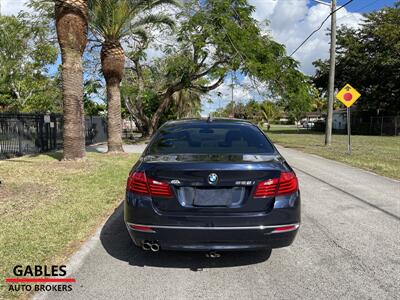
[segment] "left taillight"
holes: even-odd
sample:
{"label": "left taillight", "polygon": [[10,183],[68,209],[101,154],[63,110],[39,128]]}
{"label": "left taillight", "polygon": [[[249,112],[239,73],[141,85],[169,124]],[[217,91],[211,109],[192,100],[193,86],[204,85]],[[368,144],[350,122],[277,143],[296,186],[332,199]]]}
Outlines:
{"label": "left taillight", "polygon": [[160,197],[172,197],[172,192],[170,187],[168,183],[160,181],[155,180],[150,178],[147,178],[144,172],[135,172],[130,174],[128,179],[127,186],[128,190],[134,193],[145,195]]}
{"label": "left taillight", "polygon": [[127,185],[127,189],[132,192],[145,195],[150,195],[149,188],[148,190],[147,180],[146,176],[144,172],[134,172],[129,175]]}

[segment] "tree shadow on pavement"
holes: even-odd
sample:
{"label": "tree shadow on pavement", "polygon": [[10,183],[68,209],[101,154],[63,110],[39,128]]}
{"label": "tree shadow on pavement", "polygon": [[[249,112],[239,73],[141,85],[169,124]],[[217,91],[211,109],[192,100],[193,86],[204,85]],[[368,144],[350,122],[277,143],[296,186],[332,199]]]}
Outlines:
{"label": "tree shadow on pavement", "polygon": [[221,253],[221,257],[212,259],[205,256],[206,252],[160,251],[155,253],[150,251],[144,251],[134,245],[127,231],[123,218],[123,202],[109,218],[103,228],[100,234],[100,238],[102,245],[109,255],[117,259],[128,262],[131,265],[144,267],[145,266],[172,268],[186,268],[194,271],[198,271],[204,268],[218,268],[239,266],[255,264],[264,262],[268,260],[271,254],[271,250],[257,251],[243,251],[239,252],[233,251]]}

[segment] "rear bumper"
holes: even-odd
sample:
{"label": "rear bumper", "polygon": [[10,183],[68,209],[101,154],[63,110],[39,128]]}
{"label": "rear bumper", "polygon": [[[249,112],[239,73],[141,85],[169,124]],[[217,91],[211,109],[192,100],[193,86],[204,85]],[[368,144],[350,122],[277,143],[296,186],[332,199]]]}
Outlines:
{"label": "rear bumper", "polygon": [[153,232],[145,232],[141,230],[131,229],[137,227],[148,227],[148,225],[127,223],[127,228],[130,235],[135,244],[140,247],[145,241],[156,242],[160,245],[161,249],[168,250],[204,251],[215,250],[244,250],[269,249],[289,246],[293,242],[300,224],[287,224],[286,226],[294,227],[290,231],[279,233],[274,232],[275,229],[283,226],[278,225],[270,226],[224,227],[214,227],[210,228],[202,227],[159,226],[150,226]]}
{"label": "rear bumper", "polygon": [[[124,207],[124,218],[129,233],[136,246],[142,246],[144,241],[158,242],[161,249],[170,250],[193,250],[204,251],[213,250],[253,250],[267,248],[277,248],[289,246],[293,241],[300,225],[300,193],[275,198],[273,208],[265,212],[259,212],[211,215],[167,213],[159,211],[153,207],[151,198],[144,196],[137,196],[128,192]],[[290,225],[295,226],[290,231],[282,232],[274,232],[276,228]],[[151,227],[152,232],[139,230],[141,225]],[[140,227],[135,229],[135,225]]]}

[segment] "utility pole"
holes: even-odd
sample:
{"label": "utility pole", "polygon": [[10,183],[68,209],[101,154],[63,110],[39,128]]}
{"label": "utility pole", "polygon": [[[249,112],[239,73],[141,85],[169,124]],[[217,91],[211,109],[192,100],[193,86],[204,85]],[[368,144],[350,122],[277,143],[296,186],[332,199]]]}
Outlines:
{"label": "utility pole", "polygon": [[[334,94],[335,74],[335,70],[336,38],[336,0],[332,0],[330,4],[323,2],[323,3],[331,6],[331,33],[330,56],[330,68],[329,72],[328,95],[328,109],[326,121],[325,144],[327,146],[331,145],[332,137],[332,126],[333,112]],[[320,1],[316,1],[320,3]]]}
{"label": "utility pole", "polygon": [[234,101],[234,82],[233,75],[232,73],[231,80],[231,100],[233,104]]}
{"label": "utility pole", "polygon": [[231,75],[231,95],[232,111],[233,117],[235,117],[236,108],[234,100],[234,83],[233,72]]}

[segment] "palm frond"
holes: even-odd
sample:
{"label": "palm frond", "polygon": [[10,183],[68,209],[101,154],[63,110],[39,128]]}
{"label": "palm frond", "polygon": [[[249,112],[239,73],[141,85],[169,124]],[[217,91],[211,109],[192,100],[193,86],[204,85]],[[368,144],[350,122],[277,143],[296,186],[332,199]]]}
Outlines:
{"label": "palm frond", "polygon": [[131,0],[131,2],[138,7],[140,7],[140,9],[146,10],[150,10],[158,7],[164,5],[169,5],[177,7],[182,7],[182,1],[176,0],[152,0],[154,1],[146,0]]}
{"label": "palm frond", "polygon": [[148,39],[149,41],[149,36],[147,31],[142,27],[136,27],[131,30],[132,35],[138,36],[143,42],[143,43],[147,43]]}
{"label": "palm frond", "polygon": [[154,0],[156,1],[151,1],[149,5],[148,4],[148,9],[152,9],[163,5],[170,5],[176,7],[182,7],[182,1],[176,0]]}
{"label": "palm frond", "polygon": [[178,118],[193,117],[199,117],[201,110],[201,97],[203,93],[193,89],[185,89],[178,91],[173,94],[173,102],[176,108]]}
{"label": "palm frond", "polygon": [[90,0],[89,6],[90,10],[90,24],[93,31],[105,39],[114,40],[119,40],[129,33],[131,20],[135,17],[133,13],[133,9],[130,5],[130,1],[126,0]]}
{"label": "palm frond", "polygon": [[166,15],[162,14],[151,14],[143,17],[133,23],[132,22],[132,27],[140,27],[148,25],[166,25],[170,27],[172,30],[175,26],[175,23],[171,18]]}
{"label": "palm frond", "polygon": [[[90,13],[90,25],[91,29],[95,34],[100,36],[105,39],[117,41],[132,34],[138,27],[143,27],[147,25],[166,25],[173,28],[175,24],[173,20],[164,14],[148,14],[150,9],[166,4],[178,6],[179,2],[175,0],[92,0],[88,0],[88,4]],[[146,11],[146,15],[139,17],[145,13]]]}

